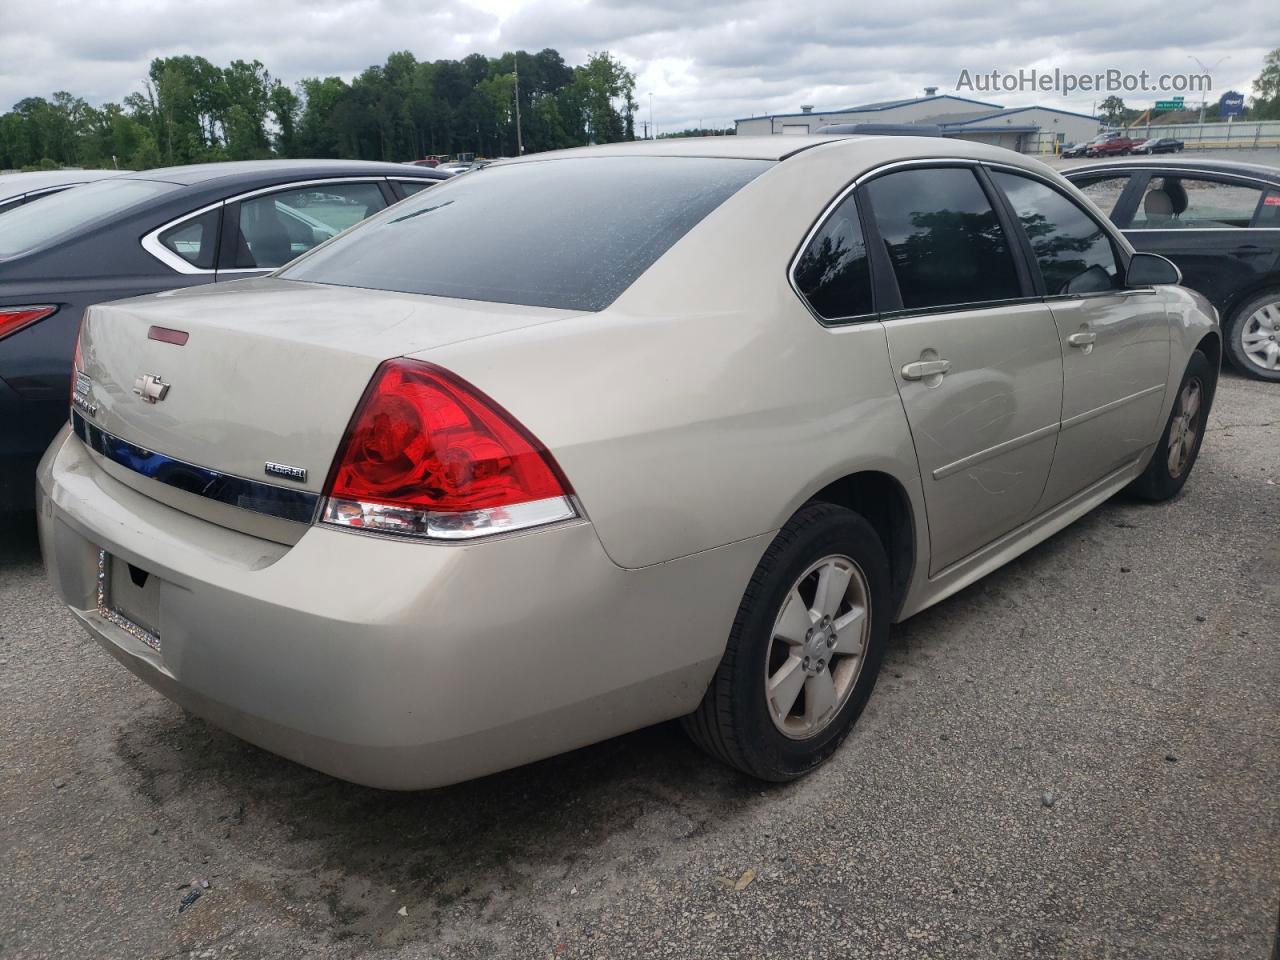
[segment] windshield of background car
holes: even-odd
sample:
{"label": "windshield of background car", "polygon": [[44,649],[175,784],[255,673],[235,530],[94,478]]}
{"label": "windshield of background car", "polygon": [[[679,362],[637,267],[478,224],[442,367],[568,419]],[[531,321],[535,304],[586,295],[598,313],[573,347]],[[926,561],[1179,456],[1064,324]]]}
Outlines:
{"label": "windshield of background car", "polygon": [[493,166],[453,179],[388,209],[282,270],[277,276],[292,280],[475,300],[590,311],[603,310],[628,288],[651,264],[713,210],[771,165],[772,161],[679,157],[584,157]]}
{"label": "windshield of background car", "polygon": [[136,204],[179,188],[176,184],[155,181],[128,179],[107,179],[59,192],[3,213],[0,222],[0,259],[7,259],[30,252],[62,237],[114,216]]}

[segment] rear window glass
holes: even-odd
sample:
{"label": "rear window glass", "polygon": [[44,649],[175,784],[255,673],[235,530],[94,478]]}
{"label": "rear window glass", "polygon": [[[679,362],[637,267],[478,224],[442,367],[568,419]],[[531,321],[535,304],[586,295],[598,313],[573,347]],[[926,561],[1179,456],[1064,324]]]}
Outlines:
{"label": "rear window glass", "polygon": [[283,270],[278,276],[293,280],[517,304],[594,311],[607,307],[661,255],[722,202],[770,166],[770,161],[675,157],[587,157],[493,166],[444,183],[397,205]]}
{"label": "rear window glass", "polygon": [[179,188],[176,184],[134,179],[108,179],[65,190],[4,213],[3,227],[0,231],[0,259],[10,258],[32,251],[68,234],[115,215],[139,203]]}

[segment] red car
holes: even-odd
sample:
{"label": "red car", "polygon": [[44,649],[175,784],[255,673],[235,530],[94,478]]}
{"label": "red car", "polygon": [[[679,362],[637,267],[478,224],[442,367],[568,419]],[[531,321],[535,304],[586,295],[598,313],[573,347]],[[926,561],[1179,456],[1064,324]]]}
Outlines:
{"label": "red car", "polygon": [[1131,139],[1126,135],[1119,133],[1107,133],[1101,135],[1086,145],[1085,156],[1090,157],[1121,155],[1126,155],[1134,151],[1142,143]]}

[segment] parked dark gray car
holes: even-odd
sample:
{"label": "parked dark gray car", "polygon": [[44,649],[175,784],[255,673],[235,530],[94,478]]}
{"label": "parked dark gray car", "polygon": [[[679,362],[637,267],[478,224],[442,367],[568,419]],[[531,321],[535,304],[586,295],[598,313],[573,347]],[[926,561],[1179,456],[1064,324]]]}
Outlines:
{"label": "parked dark gray car", "polygon": [[170,289],[264,274],[392,203],[450,175],[434,169],[361,161],[251,161],[158,169],[99,180],[0,214],[0,511],[29,508],[33,501],[35,463],[67,416],[71,365],[81,316],[88,305]]}

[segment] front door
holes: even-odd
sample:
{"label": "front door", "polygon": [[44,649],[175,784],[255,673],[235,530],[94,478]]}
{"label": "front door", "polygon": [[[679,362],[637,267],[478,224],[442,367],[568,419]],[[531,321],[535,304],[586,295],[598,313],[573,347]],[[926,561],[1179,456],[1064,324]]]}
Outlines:
{"label": "front door", "polygon": [[1154,170],[1139,200],[1135,199],[1128,210],[1117,210],[1127,237],[1136,249],[1167,256],[1181,269],[1185,285],[1203,294],[1220,310],[1225,310],[1241,291],[1253,289],[1280,265],[1280,192],[1249,181],[1201,174],[1190,176],[1174,170]]}
{"label": "front door", "polygon": [[1062,363],[1057,330],[1047,306],[1029,294],[1026,275],[1019,271],[1008,236],[975,169],[965,166],[904,169],[875,178],[864,187],[882,250],[887,256],[890,310],[882,313],[892,363],[916,448],[925,496],[931,551],[930,572],[933,576],[1029,519],[1043,491],[1052,463],[1062,395]]}
{"label": "front door", "polygon": [[1122,265],[1111,235],[1083,206],[1046,182],[1006,170],[992,170],[992,179],[1022,227],[1021,238],[1037,267],[1038,278],[1060,336],[1063,365],[1061,432],[1049,481],[1038,509],[1051,508],[1139,456],[1157,435],[1170,359],[1169,328],[1162,299],[1154,289],[1125,289]]}

